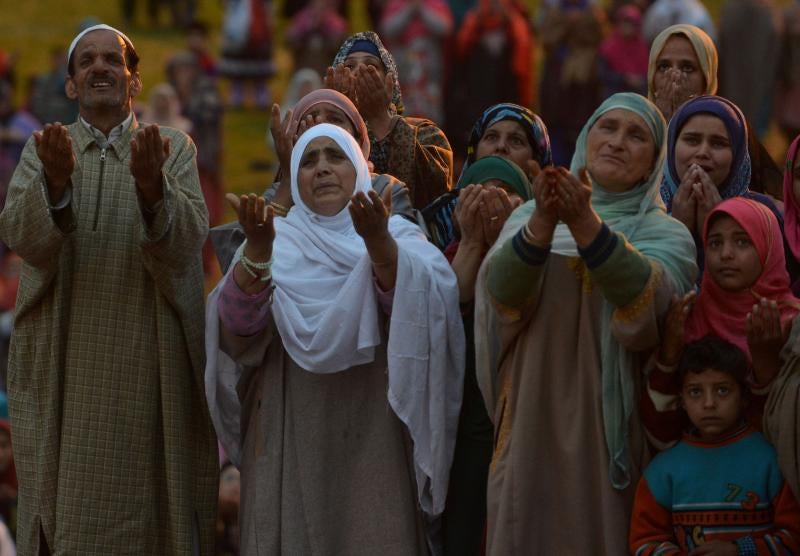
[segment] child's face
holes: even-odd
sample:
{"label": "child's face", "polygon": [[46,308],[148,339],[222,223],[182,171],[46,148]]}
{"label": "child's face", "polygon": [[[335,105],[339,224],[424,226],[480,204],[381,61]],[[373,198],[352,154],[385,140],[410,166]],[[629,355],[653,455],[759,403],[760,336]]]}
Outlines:
{"label": "child's face", "polygon": [[706,268],[717,285],[726,291],[735,292],[750,288],[757,280],[762,271],[759,255],[749,235],[734,219],[728,216],[720,216],[714,221],[709,229],[706,247]]}
{"label": "child's face", "polygon": [[682,404],[690,420],[698,431],[702,439],[709,440],[715,440],[726,436],[735,430],[739,424],[744,405],[743,394],[740,386],[732,375],[713,369],[707,369],[700,373],[689,372],[684,379],[681,394]]}
{"label": "child's face", "polygon": [[4,430],[0,430],[0,472],[5,471],[10,466],[13,459],[13,453],[10,435]]}

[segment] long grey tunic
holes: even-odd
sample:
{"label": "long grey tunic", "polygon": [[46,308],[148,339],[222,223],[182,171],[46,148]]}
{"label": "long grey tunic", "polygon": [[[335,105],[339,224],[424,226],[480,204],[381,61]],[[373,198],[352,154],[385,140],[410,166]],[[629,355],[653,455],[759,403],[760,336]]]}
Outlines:
{"label": "long grey tunic", "polygon": [[163,168],[164,202],[149,224],[145,222],[130,168],[130,140],[137,127],[137,122],[104,152],[80,122],[69,126],[77,165],[72,176],[72,202],[53,217],[45,194],[42,165],[30,139],[11,183],[5,208],[0,218],[0,236],[24,261],[17,303],[8,374],[8,388],[19,489],[18,543],[20,554],[38,554],[43,538],[53,554],[141,555],[211,553],[218,478],[215,438],[203,391],[203,295],[200,250],[207,231],[207,215],[198,180],[194,146],[185,134],[165,127],[160,132],[171,139],[171,152]]}
{"label": "long grey tunic", "polygon": [[409,436],[387,401],[387,373],[386,338],[376,350],[374,362],[332,374],[315,374],[302,369],[288,356],[271,318],[265,330],[251,337],[238,337],[221,328],[221,348],[245,369],[238,386],[242,407],[242,495],[240,519],[242,555],[365,556],[408,556],[428,554],[417,500]]}

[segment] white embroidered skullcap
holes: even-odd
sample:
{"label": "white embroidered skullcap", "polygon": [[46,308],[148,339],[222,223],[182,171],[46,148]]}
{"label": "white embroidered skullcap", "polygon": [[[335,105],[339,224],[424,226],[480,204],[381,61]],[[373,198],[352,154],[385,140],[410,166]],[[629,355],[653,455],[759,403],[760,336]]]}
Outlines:
{"label": "white embroidered skullcap", "polygon": [[105,24],[98,24],[87,28],[78,34],[72,41],[68,50],[67,61],[70,61],[72,53],[83,36],[91,32],[99,30],[108,30],[115,33],[124,40],[128,48],[135,51],[132,41],[123,33],[117,29]]}

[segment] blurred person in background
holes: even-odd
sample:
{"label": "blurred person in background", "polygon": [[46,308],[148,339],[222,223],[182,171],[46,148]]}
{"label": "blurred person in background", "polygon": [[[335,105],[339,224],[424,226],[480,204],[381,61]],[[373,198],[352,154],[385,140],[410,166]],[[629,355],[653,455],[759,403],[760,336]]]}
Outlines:
{"label": "blurred person in background", "polygon": [[599,67],[599,48],[602,37],[603,12],[586,0],[560,0],[551,4],[544,12],[540,26],[544,55],[544,66],[541,83],[541,117],[548,122],[554,165],[566,166],[571,160],[577,138],[586,121],[602,101],[602,94]]}
{"label": "blurred person in background", "polygon": [[0,210],[4,207],[7,188],[14,170],[19,160],[25,144],[33,132],[41,127],[39,121],[25,110],[18,108],[14,105],[14,91],[12,85],[5,81],[0,81]]}
{"label": "blurred person in background", "polygon": [[448,82],[448,104],[446,108],[447,132],[457,159],[455,166],[458,175],[467,149],[472,123],[476,121],[489,106],[503,102],[509,102],[529,107],[534,104],[533,78],[534,72],[533,34],[525,12],[521,5],[513,0],[479,0],[465,14],[455,41],[455,54],[451,76]]}
{"label": "blurred person in background", "polygon": [[217,73],[217,64],[210,50],[209,43],[209,31],[208,26],[205,22],[198,20],[194,20],[188,25],[186,33],[186,44],[187,50],[196,56],[201,67],[206,75],[213,76]]}
{"label": "blurred person in background", "polygon": [[15,76],[14,67],[17,57],[16,53],[11,53],[0,47],[0,81],[7,81],[13,85],[15,82]]}
{"label": "blurred person in background", "polygon": [[641,28],[641,12],[637,6],[632,4],[626,4],[621,6],[616,10],[614,20],[614,28],[610,36],[603,40],[600,47],[601,61],[601,76],[603,83],[603,97],[607,97],[615,93],[629,91],[643,95],[647,95],[647,78],[649,47],[642,35]]}
{"label": "blurred person in background", "polygon": [[257,108],[264,109],[270,105],[271,97],[267,81],[275,72],[275,65],[273,59],[273,37],[274,25],[271,0],[226,0],[224,13],[222,43],[222,54],[219,64],[219,73],[230,80],[230,91],[228,103],[233,108],[241,108],[245,102],[245,87],[248,83],[252,89],[254,103]]}
{"label": "blurred person in background", "polygon": [[800,2],[794,1],[786,10],[784,14],[784,32],[781,39],[780,56],[778,67],[778,77],[776,89],[776,96],[775,115],[777,122],[788,138],[796,137],[800,132]]}
{"label": "blurred person in background", "polygon": [[[179,29],[184,27],[192,21],[196,7],[195,0],[147,0],[146,8],[149,25],[153,27],[158,27],[160,23],[160,14],[164,6],[170,10],[171,22],[174,28]],[[137,2],[134,0],[122,0],[120,4],[124,26],[128,28],[134,25],[136,13],[136,6]]]}
{"label": "blurred person in background", "polygon": [[161,126],[169,126],[180,130],[187,134],[191,134],[192,130],[192,125],[191,121],[181,115],[181,103],[174,88],[169,83],[159,83],[150,92],[149,100],[142,114],[141,118],[142,122],[150,124],[155,123]]}
{"label": "blurred person in background", "polygon": [[398,65],[398,71],[404,77],[402,86],[406,111],[409,115],[427,118],[435,122],[443,122],[443,104],[444,50],[445,40],[452,31],[453,26],[452,15],[445,0],[389,0],[384,9],[380,25],[381,32]]}
{"label": "blurred person in background", "polygon": [[311,0],[306,6],[293,15],[287,27],[285,37],[294,61],[293,67],[297,69],[304,68],[311,68],[321,75],[325,73],[330,60],[334,57],[347,33],[347,20],[337,10],[337,2],[329,0]]}
{"label": "blurred person in background", "polygon": [[682,24],[693,25],[705,31],[714,41],[717,35],[714,23],[708,11],[699,0],[657,0],[644,12],[643,33],[646,41],[651,44],[658,34],[671,25]]}
{"label": "blurred person in background", "polygon": [[281,119],[285,118],[287,111],[297,104],[298,101],[308,94],[322,87],[323,83],[319,73],[311,68],[303,68],[296,71],[292,76],[287,87],[281,106]]}
{"label": "blurred person in background", "polygon": [[29,109],[39,122],[45,123],[64,122],[71,122],[75,120],[78,114],[78,103],[73,99],[68,98],[65,91],[65,86],[68,75],[66,56],[63,46],[51,48],[51,67],[49,71],[34,77],[33,82],[33,90],[29,93],[30,103]]}
{"label": "blurred person in background", "polygon": [[[191,52],[183,52],[170,58],[166,71],[168,80],[177,94],[182,117],[188,120],[191,129],[189,133],[197,149],[197,165],[202,191],[209,214],[209,222],[212,227],[219,224],[223,218],[222,147],[222,133],[224,112],[222,99],[214,79],[208,76],[200,58]],[[204,268],[208,273],[213,261],[213,255],[210,243],[206,242],[203,252]]]}
{"label": "blurred person in background", "polygon": [[720,94],[729,99],[739,106],[754,129],[755,135],[760,138],[766,133],[772,115],[774,91],[777,74],[780,46],[778,14],[770,0],[729,0],[724,3],[720,20],[718,48],[720,60],[719,69]]}

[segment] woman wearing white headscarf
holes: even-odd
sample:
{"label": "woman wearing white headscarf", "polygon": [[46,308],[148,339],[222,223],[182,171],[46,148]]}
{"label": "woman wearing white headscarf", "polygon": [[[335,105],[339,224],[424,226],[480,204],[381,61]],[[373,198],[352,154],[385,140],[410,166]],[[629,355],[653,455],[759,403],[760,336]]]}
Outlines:
{"label": "woman wearing white headscarf", "polygon": [[207,305],[207,393],[219,439],[242,473],[241,545],[243,554],[356,554],[407,555],[428,553],[423,525],[443,511],[461,399],[465,350],[456,279],[446,260],[414,224],[394,215],[372,189],[366,160],[353,137],[339,127],[322,123],[303,133],[291,153],[291,189],[294,205],[285,218],[273,219],[261,196],[242,196],[238,216],[248,238],[224,279],[211,294]]}

